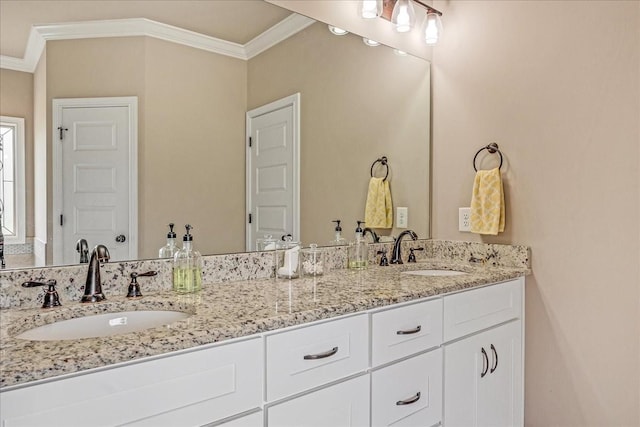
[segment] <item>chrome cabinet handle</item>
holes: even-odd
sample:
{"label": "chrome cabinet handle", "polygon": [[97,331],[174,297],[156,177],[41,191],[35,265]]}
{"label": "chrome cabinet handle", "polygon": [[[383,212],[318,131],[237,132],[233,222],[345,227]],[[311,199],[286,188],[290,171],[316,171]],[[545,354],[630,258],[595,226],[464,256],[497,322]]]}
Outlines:
{"label": "chrome cabinet handle", "polygon": [[494,366],[490,369],[490,373],[492,373],[497,369],[498,363],[498,356],[497,351],[494,345],[492,343],[490,347],[490,348],[493,352],[494,356]]}
{"label": "chrome cabinet handle", "polygon": [[338,348],[337,346],[326,352],[322,353],[309,355],[305,355],[303,358],[305,360],[314,360],[326,358],[334,355],[338,352]]}
{"label": "chrome cabinet handle", "polygon": [[421,325],[419,325],[415,328],[410,330],[400,330],[395,333],[398,335],[406,335],[413,334],[417,333],[421,331]]}
{"label": "chrome cabinet handle", "polygon": [[399,406],[412,404],[416,402],[420,399],[421,395],[421,394],[419,391],[416,395],[408,399],[404,400],[397,401],[396,404],[397,405]]}
{"label": "chrome cabinet handle", "polygon": [[483,370],[481,373],[481,378],[483,378],[487,373],[489,369],[489,363],[488,356],[484,348],[482,346],[481,351],[481,352],[483,356]]}

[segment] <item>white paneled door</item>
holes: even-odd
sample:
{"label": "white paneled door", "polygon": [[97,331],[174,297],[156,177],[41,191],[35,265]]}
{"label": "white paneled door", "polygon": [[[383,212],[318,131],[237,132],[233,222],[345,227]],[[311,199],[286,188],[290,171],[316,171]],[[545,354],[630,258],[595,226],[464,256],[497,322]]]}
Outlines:
{"label": "white paneled door", "polygon": [[108,247],[112,261],[132,259],[137,257],[137,128],[137,98],[98,98],[94,99],[54,99],[54,110],[57,114],[54,123],[54,150],[57,155],[54,161],[54,263],[78,263],[80,255],[76,250],[76,244],[79,239],[86,239],[90,250],[99,243]]}
{"label": "white paneled door", "polygon": [[246,171],[247,219],[246,250],[255,250],[256,239],[269,235],[278,238],[286,234],[292,234],[294,240],[300,240],[299,229],[299,111],[300,95],[296,94],[247,112],[247,132],[248,142]]}

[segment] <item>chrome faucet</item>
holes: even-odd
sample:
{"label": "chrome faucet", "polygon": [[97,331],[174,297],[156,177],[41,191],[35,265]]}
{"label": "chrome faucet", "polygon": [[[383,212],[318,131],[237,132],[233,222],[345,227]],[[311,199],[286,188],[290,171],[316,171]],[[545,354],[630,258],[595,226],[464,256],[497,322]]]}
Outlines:
{"label": "chrome faucet", "polygon": [[77,241],[76,246],[76,251],[80,254],[80,258],[79,262],[82,263],[87,263],[89,262],[88,255],[88,244],[86,240],[82,238]]}
{"label": "chrome faucet", "polygon": [[392,258],[390,261],[391,264],[403,264],[401,257],[401,243],[403,238],[408,234],[414,242],[418,237],[414,231],[410,230],[404,230],[396,239],[394,245],[392,254]]}
{"label": "chrome faucet", "polygon": [[365,237],[368,232],[371,235],[373,244],[374,243],[379,243],[379,238],[376,232],[367,226],[363,231],[363,238]]}
{"label": "chrome faucet", "polygon": [[92,250],[84,293],[81,302],[98,302],[106,299],[102,291],[100,275],[100,264],[109,261],[110,257],[107,247],[103,245],[98,245]]}

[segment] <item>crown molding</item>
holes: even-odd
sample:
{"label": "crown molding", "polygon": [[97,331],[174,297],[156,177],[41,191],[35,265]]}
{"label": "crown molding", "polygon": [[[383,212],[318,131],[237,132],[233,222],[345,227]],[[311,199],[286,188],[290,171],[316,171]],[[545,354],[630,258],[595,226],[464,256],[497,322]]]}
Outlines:
{"label": "crown molding", "polygon": [[48,40],[60,40],[94,38],[144,36],[151,37],[243,60],[248,60],[307,27],[317,21],[294,13],[245,44],[242,45],[177,27],[143,18],[138,18],[37,25],[32,27],[26,49],[24,59],[0,55],[0,68],[33,73]]}
{"label": "crown molding", "polygon": [[316,22],[315,20],[299,14],[293,13],[275,25],[265,31],[244,45],[246,59],[250,59],[254,57],[284,40],[299,32]]}

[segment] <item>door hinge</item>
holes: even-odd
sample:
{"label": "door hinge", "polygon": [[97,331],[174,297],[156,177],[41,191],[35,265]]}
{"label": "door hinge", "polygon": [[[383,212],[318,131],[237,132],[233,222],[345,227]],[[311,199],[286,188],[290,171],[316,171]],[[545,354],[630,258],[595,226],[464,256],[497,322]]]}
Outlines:
{"label": "door hinge", "polygon": [[60,214],[60,226],[63,226],[64,222],[64,219],[63,214]]}
{"label": "door hinge", "polygon": [[252,215],[253,214],[249,213],[248,217],[248,221],[251,225],[252,221]]}
{"label": "door hinge", "polygon": [[252,147],[252,137],[249,137],[249,147]]}
{"label": "door hinge", "polygon": [[59,138],[61,142],[64,138],[64,134],[63,133],[64,131],[68,131],[68,128],[65,128],[61,126],[60,125],[57,129],[59,130]]}

